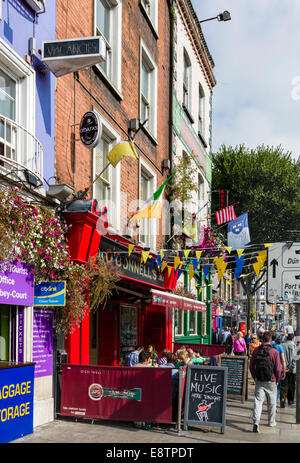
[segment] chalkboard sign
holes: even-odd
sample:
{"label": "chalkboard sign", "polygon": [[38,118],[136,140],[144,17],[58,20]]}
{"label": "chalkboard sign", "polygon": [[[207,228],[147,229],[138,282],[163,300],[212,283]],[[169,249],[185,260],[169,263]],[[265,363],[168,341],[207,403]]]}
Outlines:
{"label": "chalkboard sign", "polygon": [[225,427],[226,402],[227,392],[227,367],[192,365],[187,367],[187,374],[185,394],[184,429],[187,429],[188,424],[194,424],[206,426],[220,426],[223,434]]}
{"label": "chalkboard sign", "polygon": [[227,393],[227,398],[241,398],[242,403],[244,403],[247,393],[248,367],[248,356],[233,356],[220,355],[220,365],[228,368]]}

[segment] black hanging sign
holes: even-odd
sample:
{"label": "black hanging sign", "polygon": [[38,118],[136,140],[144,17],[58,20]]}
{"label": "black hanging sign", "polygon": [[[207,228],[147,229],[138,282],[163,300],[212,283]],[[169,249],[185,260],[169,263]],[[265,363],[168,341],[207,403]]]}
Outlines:
{"label": "black hanging sign", "polygon": [[185,394],[184,429],[187,430],[189,424],[194,424],[206,426],[217,426],[221,427],[221,432],[224,433],[226,421],[227,376],[227,368],[214,366],[192,365],[187,367],[187,376]]}
{"label": "black hanging sign", "polygon": [[228,378],[227,391],[228,391],[227,398],[240,398],[243,404],[247,395],[248,366],[248,356],[233,356],[220,355],[220,364],[223,366],[228,368]]}
{"label": "black hanging sign", "polygon": [[101,123],[99,118],[96,112],[92,111],[88,111],[88,112],[84,114],[81,120],[79,130],[80,134],[80,138],[83,144],[89,148],[92,148],[98,144],[99,138],[101,134]]}

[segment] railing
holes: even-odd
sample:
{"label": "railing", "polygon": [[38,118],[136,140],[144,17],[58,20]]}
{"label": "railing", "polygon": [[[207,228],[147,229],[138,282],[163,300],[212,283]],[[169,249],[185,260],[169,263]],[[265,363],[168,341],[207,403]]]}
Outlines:
{"label": "railing", "polygon": [[43,149],[41,144],[35,136],[30,133],[27,129],[15,122],[1,115],[0,116],[0,165],[6,170],[14,172],[18,172],[19,177],[26,170],[35,175],[39,179],[41,184],[43,183]]}

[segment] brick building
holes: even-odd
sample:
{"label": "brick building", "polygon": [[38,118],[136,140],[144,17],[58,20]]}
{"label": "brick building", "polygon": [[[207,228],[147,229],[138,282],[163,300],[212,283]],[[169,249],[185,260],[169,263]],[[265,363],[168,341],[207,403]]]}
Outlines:
{"label": "brick building", "polygon": [[[102,170],[106,163],[106,155],[113,145],[122,140],[127,140],[130,119],[149,120],[144,128],[140,130],[135,139],[137,153],[141,160],[137,162],[131,158],[126,158],[114,169],[111,165],[89,190],[89,196],[97,199],[101,205],[108,206],[108,218],[115,232],[122,235],[130,233],[134,239],[154,250],[164,242],[157,229],[157,240],[155,233],[156,224],[144,218],[139,231],[134,226],[130,232],[127,228],[127,220],[137,209],[140,200],[146,200],[163,182],[169,173],[166,169],[162,175],[162,161],[169,158],[169,64],[170,60],[169,31],[169,10],[167,1],[111,0],[77,0],[66,3],[57,2],[57,39],[77,38],[100,35],[104,38],[106,47],[106,58],[104,62],[80,71],[76,75],[72,73],[57,79],[56,100],[56,172],[57,182],[66,183],[73,187],[75,191],[81,190],[88,186]],[[84,113],[93,109],[98,113],[102,124],[102,136],[98,145],[93,149],[86,148],[79,139],[78,125]]]}

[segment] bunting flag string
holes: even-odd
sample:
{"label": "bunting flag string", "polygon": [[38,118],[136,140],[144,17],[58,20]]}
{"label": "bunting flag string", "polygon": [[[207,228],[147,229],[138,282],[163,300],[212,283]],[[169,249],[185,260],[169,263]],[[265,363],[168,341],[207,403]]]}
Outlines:
{"label": "bunting flag string", "polygon": [[228,264],[226,261],[224,264],[224,257],[219,257],[214,259],[215,261],[218,272],[218,281],[220,282],[223,276]]}

